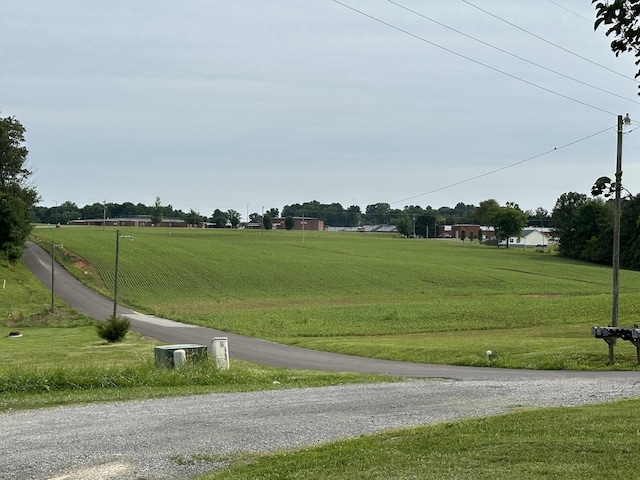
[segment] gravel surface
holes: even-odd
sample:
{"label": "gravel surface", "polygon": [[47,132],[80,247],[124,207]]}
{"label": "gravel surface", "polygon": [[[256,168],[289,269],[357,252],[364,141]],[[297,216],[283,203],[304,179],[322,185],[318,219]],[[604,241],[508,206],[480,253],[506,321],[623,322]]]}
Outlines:
{"label": "gravel surface", "polygon": [[200,455],[218,459],[240,452],[270,452],[280,449],[295,449],[393,428],[424,425],[464,418],[494,415],[521,408],[590,404],[640,396],[640,375],[625,379],[582,378],[542,380],[518,379],[507,381],[486,381],[416,380],[390,384],[373,384],[232,394],[221,394],[60,408],[4,414],[0,415],[0,479],[96,480],[185,479],[221,466],[217,461],[197,459]]}

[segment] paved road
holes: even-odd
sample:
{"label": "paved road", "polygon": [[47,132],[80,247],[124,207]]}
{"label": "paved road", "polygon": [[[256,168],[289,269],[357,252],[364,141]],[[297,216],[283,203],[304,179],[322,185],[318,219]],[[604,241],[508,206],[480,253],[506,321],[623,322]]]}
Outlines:
{"label": "paved road", "polygon": [[[228,337],[230,357],[267,365],[292,369],[300,369],[381,374],[418,378],[442,378],[460,380],[478,380],[523,378],[532,379],[573,378],[606,378],[637,379],[640,375],[634,372],[538,371],[422,364],[383,360],[323,352],[283,345],[268,341],[244,336],[209,328],[194,326],[139,313],[122,306],[118,306],[118,315],[130,317],[132,330],[170,344],[196,343],[208,345],[214,337]],[[55,294],[72,307],[97,320],[106,320],[113,312],[113,301],[95,292],[78,281],[60,266],[55,266]],[[47,252],[32,242],[28,242],[24,257],[25,264],[47,287],[51,289],[51,258]]]}

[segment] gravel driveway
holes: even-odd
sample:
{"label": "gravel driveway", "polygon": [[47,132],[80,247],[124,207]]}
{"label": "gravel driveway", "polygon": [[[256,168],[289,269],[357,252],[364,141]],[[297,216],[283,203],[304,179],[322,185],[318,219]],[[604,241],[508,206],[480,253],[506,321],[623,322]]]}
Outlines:
{"label": "gravel driveway", "polygon": [[581,378],[542,380],[521,379],[494,381],[410,380],[403,383],[359,385],[232,394],[221,394],[57,408],[0,415],[0,479],[94,480],[103,479],[185,479],[221,466],[213,461],[195,459],[194,455],[222,457],[239,452],[269,452],[279,449],[295,449],[393,428],[430,424],[463,418],[500,414],[518,408],[590,404],[640,396],[640,376],[625,379]]}

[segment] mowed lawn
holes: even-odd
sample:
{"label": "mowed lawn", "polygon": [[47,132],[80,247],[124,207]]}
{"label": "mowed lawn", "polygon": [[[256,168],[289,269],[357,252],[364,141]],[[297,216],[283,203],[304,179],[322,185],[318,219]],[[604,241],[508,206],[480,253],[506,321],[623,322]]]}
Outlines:
{"label": "mowed lawn", "polygon": [[[602,368],[607,364],[607,344],[590,336],[591,325],[609,325],[611,313],[612,269],[564,259],[550,253],[490,247],[452,240],[404,239],[388,235],[343,233],[227,230],[122,228],[120,234],[134,237],[120,239],[119,272],[119,300],[141,311],[177,320],[311,348],[419,362],[487,365],[486,349],[495,352],[491,365],[530,368]],[[81,279],[110,295],[113,289],[117,229],[96,227],[35,228],[34,235],[45,248],[54,242],[65,246],[55,251]],[[620,325],[640,324],[640,272],[622,271],[620,277]],[[636,349],[628,342],[617,342],[615,368],[636,368]]]}

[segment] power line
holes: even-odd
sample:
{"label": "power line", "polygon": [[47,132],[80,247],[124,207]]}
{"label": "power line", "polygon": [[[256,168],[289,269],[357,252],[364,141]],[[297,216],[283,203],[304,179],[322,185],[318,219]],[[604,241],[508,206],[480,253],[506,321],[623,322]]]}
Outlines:
{"label": "power line", "polygon": [[527,30],[493,13],[474,4],[467,0],[460,0],[472,7],[477,9],[490,16],[521,31],[561,50],[583,60],[617,75],[632,81],[637,85],[639,83],[634,78],[630,77],[591,60],[567,49]]}
{"label": "power line", "polygon": [[534,87],[546,92],[610,115],[616,116],[617,114],[596,106],[542,86],[479,61],[455,51],[424,38],[376,17],[372,15],[357,9],[338,0],[331,0],[334,2],[357,13],[423,42],[433,46],[464,59],[482,66],[493,71]]}
{"label": "power line", "polygon": [[640,104],[640,102],[609,91],[554,70],[515,54],[489,43],[472,36],[454,28],[442,23],[423,14],[401,4],[393,0],[386,0],[389,2],[403,9],[443,27],[461,35],[512,57],[520,60],[552,73],[586,86],[630,102]]}
{"label": "power line", "polygon": [[585,17],[578,13],[573,11],[562,5],[554,1],[550,0],[548,0],[548,2],[556,6],[561,9],[562,9],[571,14],[583,20],[584,20],[592,25],[594,24],[593,20]]}
{"label": "power line", "polygon": [[550,154],[569,147],[587,140],[591,138],[604,133],[612,129],[614,127],[610,127],[582,138],[563,145],[535,155],[491,171],[481,174],[459,181],[447,185],[427,192],[402,199],[390,203],[390,205],[403,202],[438,192],[494,174],[522,164],[530,161]]}

